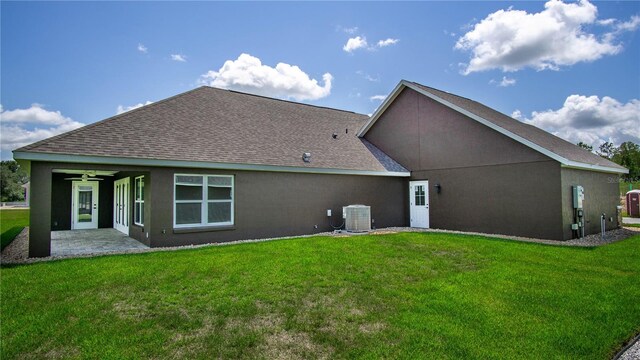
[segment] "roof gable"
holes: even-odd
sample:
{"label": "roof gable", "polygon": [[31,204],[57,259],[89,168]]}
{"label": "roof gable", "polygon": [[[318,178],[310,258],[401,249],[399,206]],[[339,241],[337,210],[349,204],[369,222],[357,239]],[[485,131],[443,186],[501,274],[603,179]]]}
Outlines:
{"label": "roof gable", "polygon": [[396,87],[365,125],[358,131],[358,136],[363,137],[401,92],[405,88],[409,88],[442,104],[531,148],[559,162],[564,166],[582,169],[618,173],[628,173],[627,169],[594,154],[534,126],[523,123],[475,101],[416,83],[402,80]]}

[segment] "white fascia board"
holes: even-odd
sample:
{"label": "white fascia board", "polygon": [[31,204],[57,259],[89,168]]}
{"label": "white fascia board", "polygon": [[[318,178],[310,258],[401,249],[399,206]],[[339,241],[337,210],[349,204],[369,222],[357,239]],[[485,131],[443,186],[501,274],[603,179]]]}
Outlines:
{"label": "white fascia board", "polygon": [[343,169],[283,166],[252,164],[225,163],[173,160],[133,158],[98,156],[78,155],[13,151],[14,159],[19,160],[92,164],[161,167],[192,168],[209,169],[235,170],[258,171],[281,172],[325,174],[352,175],[380,176],[399,177],[409,177],[411,172],[397,172]]}
{"label": "white fascia board", "polygon": [[566,164],[564,163],[560,165],[564,168],[570,168],[584,170],[588,170],[607,173],[622,174],[628,174],[630,170],[626,169],[621,169],[608,167],[599,165],[594,165],[577,162],[570,161]]}
{"label": "white fascia board", "polygon": [[[588,164],[569,160],[501,127],[473,113],[468,111],[424,90],[403,79],[394,90],[387,100],[394,100],[404,88],[407,87],[468,117],[492,129],[509,137],[514,140],[543,154],[559,162],[564,167],[581,169],[604,172],[623,174],[628,173],[628,170],[597,165]],[[390,104],[385,101],[384,103],[358,133],[358,137],[362,137],[374,124]]]}

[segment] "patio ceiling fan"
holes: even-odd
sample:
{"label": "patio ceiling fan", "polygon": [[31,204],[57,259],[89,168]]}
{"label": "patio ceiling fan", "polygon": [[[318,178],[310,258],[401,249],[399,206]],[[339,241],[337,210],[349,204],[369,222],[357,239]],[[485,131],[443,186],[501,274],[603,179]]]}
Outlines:
{"label": "patio ceiling fan", "polygon": [[81,177],[75,177],[65,178],[65,180],[77,180],[85,182],[90,181],[100,181],[104,179],[100,178],[97,178],[95,174],[84,173]]}

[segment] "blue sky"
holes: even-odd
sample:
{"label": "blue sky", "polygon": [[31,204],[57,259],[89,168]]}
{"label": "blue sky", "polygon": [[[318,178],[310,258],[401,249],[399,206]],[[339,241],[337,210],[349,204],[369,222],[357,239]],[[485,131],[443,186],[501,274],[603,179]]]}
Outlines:
{"label": "blue sky", "polygon": [[95,2],[1,2],[1,159],[11,158],[11,148],[109,117],[129,108],[159,100],[207,84],[370,114],[401,79],[411,80],[477,100],[528,123],[534,124],[573,142],[582,141],[598,146],[602,141],[640,141],[640,2],[482,2],[332,3]]}

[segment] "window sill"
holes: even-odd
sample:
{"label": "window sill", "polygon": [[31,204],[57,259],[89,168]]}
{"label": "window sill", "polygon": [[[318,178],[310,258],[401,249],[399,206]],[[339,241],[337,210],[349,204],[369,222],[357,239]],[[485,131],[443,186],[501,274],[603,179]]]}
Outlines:
{"label": "window sill", "polygon": [[235,230],[235,225],[223,225],[221,226],[214,226],[196,227],[176,228],[172,229],[174,234],[189,233],[207,232],[218,231],[222,231]]}

